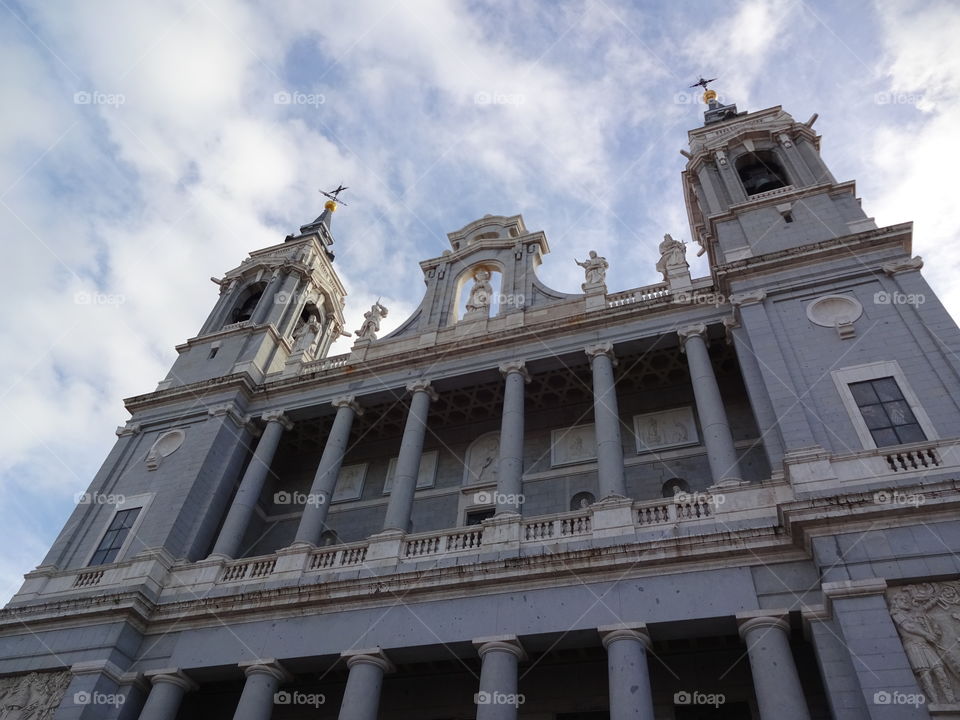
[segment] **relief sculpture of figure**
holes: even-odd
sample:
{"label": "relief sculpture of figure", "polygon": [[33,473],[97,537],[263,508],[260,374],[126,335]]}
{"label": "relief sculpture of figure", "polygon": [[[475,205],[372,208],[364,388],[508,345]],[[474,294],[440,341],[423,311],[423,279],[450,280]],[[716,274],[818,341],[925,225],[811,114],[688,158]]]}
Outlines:
{"label": "relief sculpture of figure", "polygon": [[587,258],[582,262],[575,259],[575,263],[584,269],[585,277],[585,281],[584,285],[601,285],[605,283],[605,276],[609,265],[605,257],[601,256],[595,251],[591,250]]}
{"label": "relief sculpture of figure", "polygon": [[[940,654],[944,649],[940,642],[941,631],[920,611],[914,609],[909,591],[902,591],[893,597],[891,615],[898,628],[906,654],[917,675],[924,692],[931,703],[955,703],[955,695]],[[929,605],[937,602],[933,600]]]}
{"label": "relief sculpture of figure", "polygon": [[357,333],[358,340],[377,340],[376,334],[380,329],[380,319],[387,317],[388,312],[387,308],[378,301],[372,305],[370,310],[364,314],[364,321]]}

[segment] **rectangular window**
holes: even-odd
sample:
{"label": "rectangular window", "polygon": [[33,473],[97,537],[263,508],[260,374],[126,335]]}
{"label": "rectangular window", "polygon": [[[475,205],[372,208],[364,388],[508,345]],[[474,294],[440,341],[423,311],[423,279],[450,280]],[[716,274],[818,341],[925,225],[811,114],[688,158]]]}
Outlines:
{"label": "rectangular window", "polygon": [[141,509],[137,507],[117,511],[112,520],[89,564],[91,566],[113,563],[119,553]]}
{"label": "rectangular window", "polygon": [[482,521],[493,517],[495,513],[495,508],[488,508],[490,509],[485,509],[473,511],[468,511],[466,515],[466,525],[469,526],[481,525]]}
{"label": "rectangular window", "polygon": [[923,441],[927,438],[894,377],[883,377],[849,384],[850,392],[877,447],[881,447]]}

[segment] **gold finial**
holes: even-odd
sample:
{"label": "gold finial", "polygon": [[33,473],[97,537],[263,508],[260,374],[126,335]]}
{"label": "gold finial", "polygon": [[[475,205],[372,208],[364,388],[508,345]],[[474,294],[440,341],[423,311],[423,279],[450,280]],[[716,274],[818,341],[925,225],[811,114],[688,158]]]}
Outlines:
{"label": "gold finial", "polygon": [[324,205],[324,209],[332,213],[336,210],[337,204],[334,200],[327,200]]}
{"label": "gold finial", "polygon": [[709,105],[711,101],[716,100],[717,96],[717,92],[711,89],[707,89],[703,95],[703,99],[704,103]]}

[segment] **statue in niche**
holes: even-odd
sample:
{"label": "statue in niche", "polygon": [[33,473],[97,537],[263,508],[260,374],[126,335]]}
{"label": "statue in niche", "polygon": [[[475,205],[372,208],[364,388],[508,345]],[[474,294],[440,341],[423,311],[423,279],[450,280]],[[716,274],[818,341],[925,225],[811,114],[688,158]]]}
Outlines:
{"label": "statue in niche", "polygon": [[928,702],[953,704],[957,700],[960,677],[960,651],[957,647],[957,623],[960,619],[960,583],[954,582],[924,583],[888,590],[888,599],[891,609],[891,617],[896,625],[908,659]]}
{"label": "statue in niche", "polygon": [[674,240],[670,234],[665,234],[663,240],[659,246],[659,250],[661,257],[655,268],[662,273],[664,280],[668,280],[670,276],[679,273],[684,273],[689,271],[689,265],[684,257],[686,252],[684,243]]}
{"label": "statue in niche", "polygon": [[473,278],[474,284],[470,292],[466,305],[466,309],[468,313],[487,313],[491,302],[491,298],[493,294],[493,289],[490,281],[491,275],[489,271],[480,268],[475,274]]}
{"label": "statue in niche", "polygon": [[377,340],[376,334],[380,329],[380,320],[386,317],[389,310],[378,301],[372,305],[370,310],[364,314],[364,321],[357,333],[358,340]]}
{"label": "statue in niche", "polygon": [[293,349],[294,353],[301,351],[309,352],[321,330],[321,324],[320,319],[316,314],[311,313],[306,322],[296,329],[293,335],[295,343]]}
{"label": "statue in niche", "polygon": [[587,258],[582,262],[575,259],[575,263],[584,269],[585,277],[584,289],[588,286],[597,286],[605,284],[605,276],[609,265],[605,257],[599,255],[595,250],[591,250]]}

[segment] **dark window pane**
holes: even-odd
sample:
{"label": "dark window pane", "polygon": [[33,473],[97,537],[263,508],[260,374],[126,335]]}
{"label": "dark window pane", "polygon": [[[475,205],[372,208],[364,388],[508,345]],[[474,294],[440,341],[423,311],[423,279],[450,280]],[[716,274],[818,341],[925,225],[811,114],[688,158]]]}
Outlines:
{"label": "dark window pane", "polygon": [[877,446],[882,447],[900,444],[900,441],[896,433],[891,429],[880,429],[871,431],[872,436]]}
{"label": "dark window pane", "polygon": [[106,553],[105,551],[98,551],[93,555],[92,561],[91,559],[90,565],[96,565],[103,564]]}
{"label": "dark window pane", "polygon": [[861,412],[868,428],[872,430],[875,429],[889,427],[890,423],[888,418],[881,405],[868,405],[861,408]]}
{"label": "dark window pane", "polygon": [[879,400],[872,386],[871,382],[850,383],[849,387],[854,399],[859,406],[878,402]]}
{"label": "dark window pane", "polygon": [[896,427],[896,431],[901,443],[921,442],[927,439],[919,425],[915,423]]}
{"label": "dark window pane", "polygon": [[106,553],[102,564],[110,563],[114,561],[119,551],[119,547],[108,551]]}
{"label": "dark window pane", "polygon": [[131,528],[133,524],[139,509],[123,511],[124,517],[123,516],[121,527],[127,529]]}
{"label": "dark window pane", "polygon": [[106,564],[114,561],[123,545],[139,513],[142,508],[132,508],[117,512],[112,519],[91,560],[90,565]]}
{"label": "dark window pane", "polygon": [[890,421],[891,425],[897,426],[916,423],[916,420],[908,404],[903,400],[887,402],[882,404]]}
{"label": "dark window pane", "polygon": [[117,544],[116,540],[121,531],[117,530],[109,530],[104,536],[100,544],[98,549],[108,549],[113,547]]}
{"label": "dark window pane", "polygon": [[872,382],[873,387],[881,401],[903,400],[903,395],[897,383],[892,377],[878,379]]}

